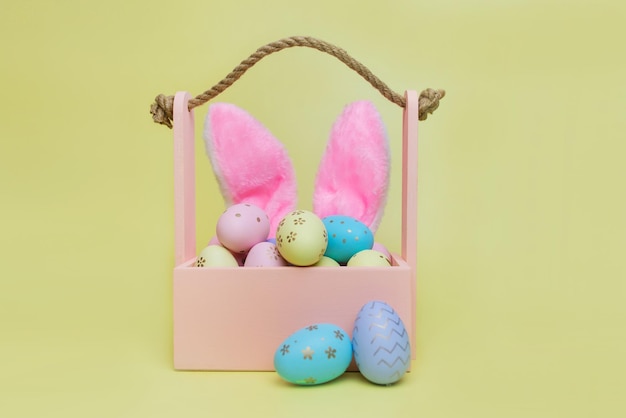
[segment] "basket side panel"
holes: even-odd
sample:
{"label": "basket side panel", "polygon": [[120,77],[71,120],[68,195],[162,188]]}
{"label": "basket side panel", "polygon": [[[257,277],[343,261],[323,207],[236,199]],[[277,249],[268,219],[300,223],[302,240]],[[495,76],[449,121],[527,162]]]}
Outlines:
{"label": "basket side panel", "polygon": [[267,268],[207,269],[180,266],[174,270],[174,368],[186,370],[274,370],[273,361],[274,352],[282,341],[300,328],[317,323],[331,323],[342,327],[350,336],[357,313],[364,304],[372,300],[381,300],[391,305],[402,319],[409,334],[414,358],[415,350],[414,320],[412,316],[411,277],[410,267],[404,265],[388,268],[299,268],[295,267]]}

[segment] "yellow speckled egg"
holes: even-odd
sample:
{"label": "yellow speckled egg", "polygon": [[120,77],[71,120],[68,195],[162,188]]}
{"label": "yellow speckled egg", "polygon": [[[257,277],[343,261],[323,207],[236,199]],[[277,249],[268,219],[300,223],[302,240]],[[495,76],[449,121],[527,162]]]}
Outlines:
{"label": "yellow speckled egg", "polygon": [[283,258],[290,263],[297,266],[310,266],[318,262],[323,256],[327,246],[328,241],[326,229],[321,219],[312,212],[304,210],[297,210],[290,213],[281,220],[276,231],[276,243],[278,250]]}
{"label": "yellow speckled egg", "polygon": [[232,253],[227,249],[220,245],[209,245],[200,252],[196,260],[195,267],[238,267],[239,265]]}
{"label": "yellow speckled egg", "polygon": [[375,267],[379,266],[384,267],[389,267],[390,264],[385,255],[378,251],[374,250],[364,250],[357,253],[351,257],[347,264],[348,267],[366,266]]}

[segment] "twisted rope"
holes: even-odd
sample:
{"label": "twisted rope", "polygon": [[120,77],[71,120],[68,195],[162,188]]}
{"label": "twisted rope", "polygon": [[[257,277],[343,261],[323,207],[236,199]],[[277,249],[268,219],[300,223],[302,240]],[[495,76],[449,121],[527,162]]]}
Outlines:
{"label": "twisted rope", "polygon": [[[214,98],[233,84],[250,68],[263,58],[271,54],[287,48],[299,46],[313,48],[334,56],[360,75],[382,94],[385,98],[401,107],[406,107],[406,102],[404,96],[392,90],[365,66],[350,56],[345,50],[324,41],[310,37],[295,36],[276,41],[261,47],[236,67],[223,79],[208,90],[189,100],[188,105],[189,110],[201,105]],[[165,125],[172,129],[173,107],[174,96],[166,96],[160,93],[156,98],[150,109],[154,122]],[[445,95],[445,90],[437,90],[428,88],[420,93],[419,100],[419,120],[424,120],[439,107],[439,102]]]}

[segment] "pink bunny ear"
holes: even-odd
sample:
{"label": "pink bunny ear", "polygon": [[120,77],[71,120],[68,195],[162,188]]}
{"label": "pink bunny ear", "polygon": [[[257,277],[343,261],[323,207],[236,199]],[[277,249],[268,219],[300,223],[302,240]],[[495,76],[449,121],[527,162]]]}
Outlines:
{"label": "pink bunny ear", "polygon": [[295,173],[291,162],[283,145],[259,122],[246,112],[234,105],[225,103],[217,103],[210,106],[205,125],[204,136],[207,155],[209,156],[225,202],[228,206],[239,203],[251,203],[264,209],[270,218],[270,237],[275,233],[278,222],[289,212],[295,209],[297,196]]}
{"label": "pink bunny ear", "polygon": [[335,123],[317,174],[313,203],[314,212],[321,218],[332,215],[345,215],[353,217],[368,225],[374,233],[381,220],[385,206],[389,182],[390,160],[389,147],[385,127],[374,105],[367,101],[358,101],[347,106]]}

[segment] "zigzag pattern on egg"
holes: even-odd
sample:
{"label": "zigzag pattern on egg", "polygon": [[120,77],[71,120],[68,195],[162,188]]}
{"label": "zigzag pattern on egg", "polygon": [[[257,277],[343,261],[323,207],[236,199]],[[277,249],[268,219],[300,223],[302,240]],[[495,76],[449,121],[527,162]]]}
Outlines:
{"label": "zigzag pattern on egg", "polygon": [[401,319],[392,307],[381,301],[373,301],[363,306],[356,319],[353,331],[353,349],[356,363],[361,373],[370,381],[380,384],[390,384],[399,380],[410,366],[411,352],[408,334]]}

